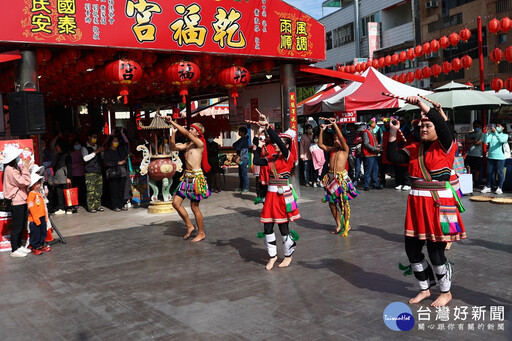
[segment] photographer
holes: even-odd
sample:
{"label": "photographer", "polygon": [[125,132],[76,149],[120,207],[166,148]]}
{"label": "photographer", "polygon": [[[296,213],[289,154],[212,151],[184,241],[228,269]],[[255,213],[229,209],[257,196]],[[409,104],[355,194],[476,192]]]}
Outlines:
{"label": "photographer", "polygon": [[503,194],[502,188],[504,180],[504,174],[503,170],[505,162],[505,150],[504,146],[508,140],[508,136],[504,131],[507,124],[501,122],[496,125],[493,124],[489,125],[486,133],[483,138],[483,142],[488,144],[486,186],[482,189],[481,193],[490,193],[492,185],[497,175],[497,187],[495,191],[496,194]]}

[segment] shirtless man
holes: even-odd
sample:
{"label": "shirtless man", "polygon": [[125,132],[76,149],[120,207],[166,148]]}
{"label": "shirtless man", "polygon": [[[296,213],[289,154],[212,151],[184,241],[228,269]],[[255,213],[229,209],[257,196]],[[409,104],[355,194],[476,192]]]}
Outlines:
{"label": "shirtless man", "polygon": [[[346,168],[349,152],[349,148],[337,124],[335,118],[329,118],[330,125],[321,124],[321,131],[319,135],[318,146],[323,150],[330,153],[329,168],[329,173],[324,177],[323,182],[326,194],[322,201],[328,203],[336,223],[336,229],[331,232],[334,234],[342,233],[342,236],[347,236],[348,232],[351,228],[350,223],[350,208],[348,200],[355,198],[358,194],[349,177]],[[323,141],[323,135],[327,126],[332,126],[336,134],[334,137],[334,143],[332,147],[325,145]]]}
{"label": "shirtless man", "polygon": [[[195,228],[190,219],[186,210],[182,204],[185,198],[191,199],[191,206],[198,228],[198,232],[191,242],[199,242],[205,238],[205,234],[203,224],[203,216],[200,210],[199,205],[201,199],[206,199],[210,194],[205,177],[202,171],[209,172],[209,166],[203,155],[205,151],[204,128],[200,123],[191,124],[189,131],[172,120],[168,119],[174,127],[169,146],[171,151],[184,151],[185,161],[186,168],[173,198],[173,206],[185,223],[187,227],[187,232],[184,237],[185,240],[190,237]],[[184,143],[176,143],[176,132],[178,131],[190,140]]]}

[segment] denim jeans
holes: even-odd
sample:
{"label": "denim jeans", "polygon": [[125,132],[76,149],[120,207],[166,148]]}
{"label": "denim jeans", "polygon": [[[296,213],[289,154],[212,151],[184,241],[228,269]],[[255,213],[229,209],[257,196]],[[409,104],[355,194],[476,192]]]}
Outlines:
{"label": "denim jeans", "polygon": [[503,171],[505,163],[505,160],[504,160],[487,159],[487,188],[491,188],[493,182],[494,182],[496,175],[498,176],[498,188],[502,188],[504,180],[504,173]]}
{"label": "denim jeans", "polygon": [[304,178],[305,184],[308,184],[310,182],[310,178],[311,172],[313,168],[312,160],[304,160]]}
{"label": "denim jeans", "polygon": [[378,157],[374,156],[376,157],[368,157],[364,158],[364,186],[365,188],[370,187],[370,182],[373,182],[373,186],[376,187],[380,186],[380,184],[378,180]]}
{"label": "denim jeans", "polygon": [[354,159],[354,176],[352,180],[357,183],[359,181],[361,170],[362,159],[360,156],[356,156]]}
{"label": "denim jeans", "polygon": [[249,188],[248,172],[247,168],[248,164],[248,159],[244,158],[245,159],[242,159],[238,169],[239,173],[240,184],[239,188],[242,190],[248,190]]}

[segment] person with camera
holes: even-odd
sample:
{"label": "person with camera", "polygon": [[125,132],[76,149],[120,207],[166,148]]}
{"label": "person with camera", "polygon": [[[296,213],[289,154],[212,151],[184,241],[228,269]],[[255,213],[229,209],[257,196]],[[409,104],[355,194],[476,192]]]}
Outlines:
{"label": "person with camera", "polygon": [[482,189],[481,193],[490,193],[493,182],[497,178],[497,184],[495,192],[497,194],[501,194],[503,193],[502,189],[504,180],[504,173],[503,171],[505,163],[505,145],[508,140],[508,134],[504,133],[504,131],[506,124],[502,122],[495,125],[493,124],[488,125],[487,131],[483,138],[483,143],[488,144],[487,159],[487,165],[486,186]]}
{"label": "person with camera", "polygon": [[[393,120],[390,125],[390,131],[387,155],[388,159],[395,163],[408,163],[412,186],[407,202],[407,212],[404,226],[405,230],[405,250],[411,265],[410,266],[420,286],[420,293],[408,301],[412,304],[417,303],[431,296],[431,286],[436,285],[436,277],[441,292],[439,297],[430,305],[434,307],[445,306],[452,299],[451,288],[452,268],[445,256],[445,250],[447,243],[465,239],[466,235],[463,223],[459,213],[464,211],[457,192],[451,185],[457,183],[456,178],[452,178],[452,169],[457,147],[452,135],[450,126],[440,112],[434,108],[430,108],[416,96],[411,96],[406,99],[407,103],[419,106],[422,112],[422,118],[420,124],[420,142],[413,142],[401,150],[397,149],[397,132],[400,127],[399,121]],[[432,267],[427,261],[422,251],[425,242]]]}

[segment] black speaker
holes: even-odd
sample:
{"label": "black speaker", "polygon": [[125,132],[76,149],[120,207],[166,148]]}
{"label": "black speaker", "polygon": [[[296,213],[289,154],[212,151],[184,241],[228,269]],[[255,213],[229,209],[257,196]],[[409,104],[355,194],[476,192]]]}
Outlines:
{"label": "black speaker", "polygon": [[46,130],[45,123],[44,96],[42,92],[30,92],[22,91],[20,92],[13,92],[8,94],[9,115],[9,119],[11,134],[16,135],[44,134]]}

